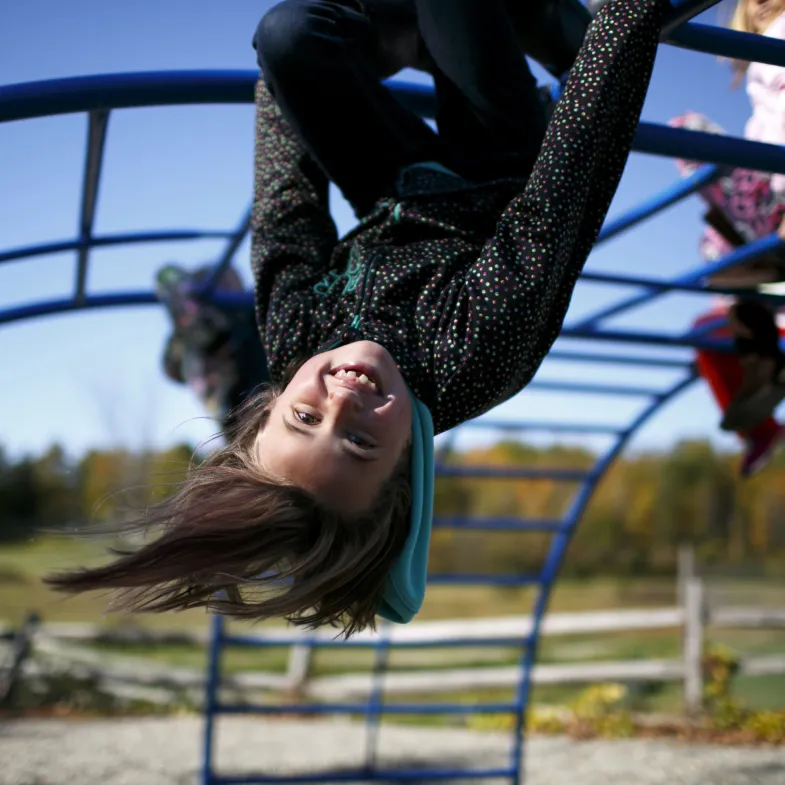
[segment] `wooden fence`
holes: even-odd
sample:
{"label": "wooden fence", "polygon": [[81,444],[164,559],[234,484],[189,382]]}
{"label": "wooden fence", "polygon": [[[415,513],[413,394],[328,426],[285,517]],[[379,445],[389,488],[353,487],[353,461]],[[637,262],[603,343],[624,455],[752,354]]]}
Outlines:
{"label": "wooden fence", "polygon": [[[667,629],[680,630],[683,644],[680,658],[535,665],[532,676],[535,684],[584,684],[605,682],[682,681],[686,709],[699,710],[702,701],[705,628],[785,628],[785,609],[775,608],[710,607],[702,580],[687,576],[680,591],[681,607],[550,614],[544,618],[540,634],[549,637]],[[204,687],[204,670],[168,667],[149,659],[114,656],[88,648],[93,643],[166,645],[179,644],[206,646],[208,631],[180,632],[144,630],[106,630],[90,624],[45,623],[35,627],[25,648],[16,635],[16,650],[28,652],[27,662],[16,667],[17,675],[39,676],[58,668],[91,678],[109,692],[161,702],[171,702],[173,692],[186,692],[198,703]],[[283,693],[323,701],[360,700],[369,695],[374,682],[370,670],[327,676],[311,676],[312,649],[306,639],[333,638],[335,630],[302,633],[303,643],[291,646],[285,672],[248,671],[226,675],[222,688],[236,698],[252,691]],[[494,640],[500,648],[512,646],[532,632],[531,617],[510,617],[417,622],[404,626],[395,625],[357,636],[364,640],[385,639],[394,647],[396,643],[442,644],[433,656],[435,663],[449,641],[486,648]],[[518,667],[485,665],[473,667],[391,670],[382,676],[385,695],[438,695],[457,691],[511,688],[519,681]],[[756,676],[785,674],[785,655],[742,657],[739,672]],[[262,643],[280,639],[280,629],[261,629],[248,636]],[[0,625],[0,639],[13,640],[14,631]]]}

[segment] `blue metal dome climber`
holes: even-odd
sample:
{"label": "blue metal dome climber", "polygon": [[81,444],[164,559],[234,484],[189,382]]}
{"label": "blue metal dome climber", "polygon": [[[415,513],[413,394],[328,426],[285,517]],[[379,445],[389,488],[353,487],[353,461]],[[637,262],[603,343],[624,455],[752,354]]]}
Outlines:
{"label": "blue metal dome climber", "polygon": [[[609,383],[598,373],[594,382],[535,381],[530,388],[572,396],[577,402],[584,395],[632,398],[641,404],[634,416],[622,427],[601,424],[589,418],[547,422],[501,421],[490,415],[461,427],[443,442],[439,477],[493,478],[517,482],[546,479],[573,487],[573,495],[561,519],[543,520],[509,518],[436,517],[435,527],[467,531],[545,533],[551,538],[542,566],[535,574],[434,574],[433,584],[535,588],[529,624],[519,624],[506,640],[489,639],[467,629],[446,634],[425,634],[416,627],[382,627],[377,634],[362,634],[347,642],[335,640],[331,633],[297,634],[287,631],[249,635],[233,635],[222,618],[213,619],[205,707],[203,785],[246,782],[319,782],[326,781],[502,779],[521,782],[524,720],[542,619],[570,539],[598,483],[634,434],[666,404],[696,380],[690,350],[699,347],[729,351],[730,345],[706,338],[710,325],[678,335],[655,331],[612,329],[605,324],[611,316],[632,312],[668,292],[715,293],[704,284],[709,275],[757,258],[781,245],[775,235],[752,243],[712,265],[701,265],[669,280],[629,275],[586,273],[581,280],[638,290],[586,318],[566,325],[548,363],[578,362],[600,368],[657,368],[669,374],[669,384],[650,388]],[[49,81],[0,87],[0,123],[64,113],[88,113],[89,125],[79,233],[75,239],[0,251],[0,263],[33,258],[57,252],[73,251],[77,261],[73,296],[0,310],[0,324],[89,309],[158,304],[153,291],[134,291],[108,295],[86,291],[87,273],[91,249],[125,244],[222,238],[227,246],[216,262],[216,274],[232,261],[249,228],[249,214],[244,214],[236,227],[225,231],[178,230],[97,236],[93,228],[108,115],[117,108],[183,104],[252,103],[256,72],[199,71],[110,75]],[[292,776],[270,773],[222,776],[214,770],[214,728],[218,715],[238,713],[365,716],[368,733],[366,766],[354,771],[317,771]],[[255,705],[221,703],[219,695],[223,651],[230,646],[290,646],[294,645],[373,649],[376,662],[362,701],[294,703],[286,700]],[[377,764],[377,730],[383,715],[435,715],[504,714],[514,718],[509,758],[495,767],[476,770],[459,767],[383,770]],[[396,676],[386,671],[391,653],[398,648],[456,647],[511,646],[520,650],[519,666],[508,686],[511,696],[505,701],[445,702],[386,701],[384,693]],[[606,225],[598,239],[601,244],[698,191],[730,166],[785,173],[785,150],[776,146],[641,123],[633,148],[639,152],[706,162],[706,167]],[[456,465],[445,460],[457,432],[475,428],[505,433],[540,432],[605,436],[608,444],[589,470]],[[718,0],[674,0],[675,11],[661,39],[672,45],[743,60],[756,60],[785,67],[785,46],[779,42],[686,21]],[[432,92],[420,86],[393,81],[390,85],[400,98],[425,117],[431,114]],[[621,347],[660,347],[657,358],[617,350]],[[564,346],[564,340],[610,345],[594,351]],[[222,299],[209,286],[207,296]]]}

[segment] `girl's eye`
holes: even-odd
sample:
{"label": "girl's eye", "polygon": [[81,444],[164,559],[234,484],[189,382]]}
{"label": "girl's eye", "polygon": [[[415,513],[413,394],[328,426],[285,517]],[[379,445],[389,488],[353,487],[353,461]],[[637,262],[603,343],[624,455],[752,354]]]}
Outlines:
{"label": "girl's eye", "polygon": [[372,444],[364,439],[353,434],[348,434],[347,439],[354,445],[362,449],[367,450],[372,448],[374,446]]}
{"label": "girl's eye", "polygon": [[314,416],[308,413],[303,411],[298,411],[296,409],[294,413],[297,420],[307,425],[313,425],[318,423],[318,419]]}

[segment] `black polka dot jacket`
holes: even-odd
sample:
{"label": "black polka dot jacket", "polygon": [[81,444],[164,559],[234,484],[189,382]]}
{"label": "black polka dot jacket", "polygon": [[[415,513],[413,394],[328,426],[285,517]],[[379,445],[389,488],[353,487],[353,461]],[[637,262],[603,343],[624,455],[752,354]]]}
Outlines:
{"label": "black polka dot jacket", "polygon": [[272,377],[279,378],[290,362],[340,344],[366,339],[378,342],[390,351],[412,391],[430,408],[437,434],[479,415],[520,391],[532,378],[561,329],[576,281],[595,241],[624,169],[650,78],[660,29],[668,4],[663,0],[614,0],[595,18],[551,121],[529,182],[508,179],[474,187],[427,169],[411,171],[399,194],[380,201],[351,234],[339,240],[329,211],[327,185],[260,81],[257,90],[255,194],[252,221],[252,250],[257,318]]}

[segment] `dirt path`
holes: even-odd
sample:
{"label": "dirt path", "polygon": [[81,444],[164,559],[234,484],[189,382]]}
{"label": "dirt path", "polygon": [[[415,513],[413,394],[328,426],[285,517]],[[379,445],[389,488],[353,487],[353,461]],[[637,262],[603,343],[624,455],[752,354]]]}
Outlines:
{"label": "dirt path", "polygon": [[[0,785],[194,785],[198,782],[202,724],[198,718],[184,718],[105,721],[33,720],[0,723]],[[527,741],[526,785],[562,785],[566,782],[593,785],[781,785],[785,782],[785,749],[696,746],[646,740],[577,742],[560,738],[534,738]],[[274,721],[232,716],[219,721],[218,771],[223,774],[253,771],[269,773],[351,766],[363,762],[364,727],[340,721]],[[509,745],[509,736],[460,730],[385,726],[381,734],[380,759],[389,766],[469,768],[505,765]]]}

